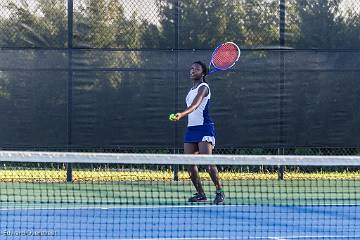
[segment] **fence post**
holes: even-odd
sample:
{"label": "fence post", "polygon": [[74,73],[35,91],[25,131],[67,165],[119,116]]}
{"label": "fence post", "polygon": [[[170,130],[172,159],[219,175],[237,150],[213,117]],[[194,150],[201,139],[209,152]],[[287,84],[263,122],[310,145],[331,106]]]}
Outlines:
{"label": "fence post", "polygon": [[[179,8],[179,0],[174,0],[174,47],[175,69],[175,78],[174,101],[175,103],[174,108],[176,112],[178,108],[178,99],[179,79],[179,58],[178,54],[179,48],[179,17],[180,19],[179,13],[180,15]],[[177,148],[178,144],[177,140],[178,138],[178,125],[176,121],[174,125],[175,126],[174,131],[174,145],[173,154],[178,154]],[[178,175],[179,171],[179,166],[174,164],[173,168],[174,172],[174,180],[176,181],[180,180]]]}
{"label": "fence post", "polygon": [[[279,8],[280,8],[279,34],[280,56],[280,76],[279,80],[280,92],[279,91],[280,97],[280,113],[279,128],[280,134],[279,145],[284,146],[285,139],[284,120],[284,111],[285,103],[284,99],[285,87],[285,62],[284,53],[282,49],[285,47],[285,42],[286,20],[286,4],[285,0],[280,0]],[[284,166],[278,166],[278,180],[284,180]],[[278,155],[284,155],[285,153],[285,149],[283,148],[279,148],[278,151]]]}
{"label": "fence post", "polygon": [[[72,143],[72,94],[73,80],[72,65],[72,61],[73,39],[73,0],[68,0],[68,12],[67,10],[68,18],[68,38],[67,36],[68,44],[68,97],[68,147],[71,147]],[[72,163],[67,163],[67,182],[72,182]]]}
{"label": "fence post", "polygon": [[280,6],[279,4],[280,12],[279,26],[280,40],[280,47],[284,47],[285,45],[285,40],[286,22],[286,0],[280,0]]}

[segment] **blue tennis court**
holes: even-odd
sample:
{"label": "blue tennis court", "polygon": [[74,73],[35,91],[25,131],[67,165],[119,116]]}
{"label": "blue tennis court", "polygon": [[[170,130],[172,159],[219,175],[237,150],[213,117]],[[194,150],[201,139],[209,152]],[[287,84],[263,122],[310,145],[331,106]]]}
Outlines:
{"label": "blue tennis court", "polygon": [[360,43],[360,0],[47,0],[0,0],[0,240],[20,239],[49,240],[67,239],[120,240],[196,240],[264,239],[279,240],[304,239],[360,239]]}
{"label": "blue tennis court", "polygon": [[323,206],[276,206],[272,205],[204,206],[162,206],[111,208],[85,208],[43,209],[39,208],[29,209],[2,209],[0,213],[1,239],[115,239],[219,239],[275,239],[279,240],[292,239],[355,239],[360,238],[360,206],[356,205],[348,206],[333,205]]}

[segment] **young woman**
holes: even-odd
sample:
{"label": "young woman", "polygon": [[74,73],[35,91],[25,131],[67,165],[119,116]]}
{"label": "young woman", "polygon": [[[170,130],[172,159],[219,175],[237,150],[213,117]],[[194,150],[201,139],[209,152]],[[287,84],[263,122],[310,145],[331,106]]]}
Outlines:
{"label": "young woman", "polygon": [[[209,115],[209,105],[211,94],[209,86],[205,79],[208,71],[206,65],[200,61],[197,61],[192,64],[190,72],[190,76],[193,85],[186,97],[187,108],[183,112],[175,113],[175,119],[179,120],[188,115],[188,124],[184,144],[184,154],[212,154],[213,147],[215,146],[215,129],[214,124]],[[193,197],[189,198],[189,202],[203,202],[207,200],[200,178],[198,168],[197,166],[190,166],[188,170],[191,180],[197,191]],[[214,202],[216,204],[224,204],[224,193],[220,181],[218,171],[216,166],[208,166],[208,171],[213,182],[216,188],[216,194]]]}

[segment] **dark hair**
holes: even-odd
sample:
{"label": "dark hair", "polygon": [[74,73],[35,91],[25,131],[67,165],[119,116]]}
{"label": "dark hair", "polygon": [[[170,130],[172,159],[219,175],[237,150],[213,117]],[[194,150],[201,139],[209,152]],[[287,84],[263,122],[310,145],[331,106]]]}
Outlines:
{"label": "dark hair", "polygon": [[192,63],[195,64],[199,64],[202,68],[202,73],[204,74],[203,79],[204,82],[206,82],[205,76],[208,74],[208,69],[206,64],[200,61],[196,61]]}

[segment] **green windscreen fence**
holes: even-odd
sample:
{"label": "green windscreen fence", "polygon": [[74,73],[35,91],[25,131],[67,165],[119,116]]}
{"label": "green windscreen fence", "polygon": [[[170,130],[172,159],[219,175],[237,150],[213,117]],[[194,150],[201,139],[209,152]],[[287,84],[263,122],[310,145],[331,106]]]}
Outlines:
{"label": "green windscreen fence", "polygon": [[176,123],[168,121],[168,115],[185,109],[185,97],[192,84],[189,75],[191,63],[198,60],[208,63],[213,50],[218,44],[228,41],[236,42],[241,47],[241,58],[231,70],[214,73],[208,78],[212,94],[210,113],[216,125],[217,149],[326,147],[349,148],[359,148],[359,84],[357,84],[360,67],[360,4],[351,0],[335,1],[257,0],[217,1],[213,0],[199,1],[192,0],[116,1],[109,0],[93,1],[76,0],[48,1],[29,1],[1,0],[0,8],[0,147],[12,149],[101,149],[128,148],[181,149],[186,120]]}

